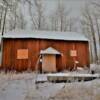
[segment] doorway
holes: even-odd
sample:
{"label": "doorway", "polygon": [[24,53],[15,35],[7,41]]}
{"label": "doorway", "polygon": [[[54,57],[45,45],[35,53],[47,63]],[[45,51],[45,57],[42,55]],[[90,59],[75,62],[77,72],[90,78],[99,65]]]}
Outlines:
{"label": "doorway", "polygon": [[56,72],[57,71],[56,68],[56,55],[52,55],[46,54],[47,55],[43,55],[42,58],[42,71],[45,72]]}
{"label": "doorway", "polygon": [[56,55],[61,55],[60,52],[55,49],[51,47],[48,48],[44,50],[41,50],[40,53],[42,56],[41,60],[42,58],[42,65],[41,63],[42,67],[42,72],[57,72],[56,63]]}

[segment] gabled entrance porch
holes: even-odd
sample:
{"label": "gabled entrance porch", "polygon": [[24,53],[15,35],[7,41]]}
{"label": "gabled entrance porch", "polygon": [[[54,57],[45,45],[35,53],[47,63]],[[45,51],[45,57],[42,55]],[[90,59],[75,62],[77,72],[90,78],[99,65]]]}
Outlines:
{"label": "gabled entrance porch", "polygon": [[40,53],[42,56],[40,60],[41,60],[42,70],[42,72],[57,72],[56,63],[56,58],[57,56],[55,55],[61,55],[61,53],[55,49],[51,47],[48,48],[44,50],[41,50]]}

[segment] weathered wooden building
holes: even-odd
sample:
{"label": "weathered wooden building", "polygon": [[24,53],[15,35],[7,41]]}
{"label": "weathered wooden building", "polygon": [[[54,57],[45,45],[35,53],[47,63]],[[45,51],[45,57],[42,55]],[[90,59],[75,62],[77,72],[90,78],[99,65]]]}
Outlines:
{"label": "weathered wooden building", "polygon": [[37,69],[37,68],[42,71],[52,72],[61,71],[67,69],[73,69],[73,68],[75,65],[83,67],[85,66],[89,67],[89,46],[88,39],[82,34],[77,33],[73,32],[55,32],[47,31],[49,32],[43,31],[35,31],[31,32],[22,30],[18,31],[15,30],[4,34],[2,38],[3,43],[2,56],[2,68],[12,70],[22,71],[30,69],[33,70]]}

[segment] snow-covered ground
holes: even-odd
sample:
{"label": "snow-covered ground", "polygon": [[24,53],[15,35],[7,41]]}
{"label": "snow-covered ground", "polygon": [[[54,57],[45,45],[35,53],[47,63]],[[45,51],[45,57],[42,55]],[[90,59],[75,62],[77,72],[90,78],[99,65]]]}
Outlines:
{"label": "snow-covered ground", "polygon": [[44,83],[40,83],[37,85],[38,87],[37,89],[34,81],[35,77],[34,73],[27,73],[17,74],[11,73],[7,74],[1,73],[0,76],[0,100],[100,100],[100,80],[98,79],[91,81],[87,82],[83,82],[65,83],[50,83],[48,82]]}
{"label": "snow-covered ground", "polygon": [[57,98],[54,100],[100,100],[100,80],[94,80],[89,82],[84,82],[76,83],[78,82],[74,83],[66,84],[65,87],[53,98]]}
{"label": "snow-covered ground", "polygon": [[44,83],[38,84],[38,89],[37,89],[34,81],[35,77],[34,73],[29,73],[31,74],[25,73],[21,73],[23,74],[6,74],[8,75],[2,74],[0,76],[0,100],[40,100],[44,99],[43,100],[47,99],[51,96],[54,96],[64,85],[64,83],[60,84]]}

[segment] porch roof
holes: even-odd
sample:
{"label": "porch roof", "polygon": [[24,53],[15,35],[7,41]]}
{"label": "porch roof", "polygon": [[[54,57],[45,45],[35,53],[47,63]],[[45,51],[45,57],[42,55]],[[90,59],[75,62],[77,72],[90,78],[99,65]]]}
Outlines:
{"label": "porch roof", "polygon": [[44,50],[42,50],[41,49],[40,54],[51,54],[60,55],[61,53],[55,49],[51,47],[48,48]]}

